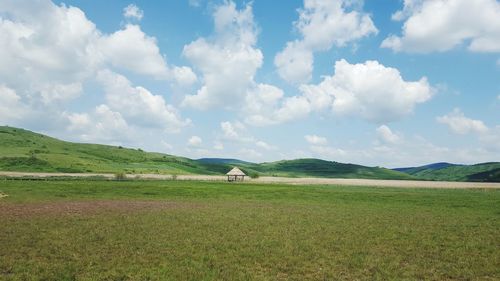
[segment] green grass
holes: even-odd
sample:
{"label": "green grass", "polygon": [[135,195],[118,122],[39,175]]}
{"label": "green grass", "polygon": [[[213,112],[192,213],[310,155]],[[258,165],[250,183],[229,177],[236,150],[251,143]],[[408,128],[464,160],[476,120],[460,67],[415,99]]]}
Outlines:
{"label": "green grass", "polygon": [[[0,184],[0,192],[9,195],[0,200],[0,264],[0,280],[498,280],[500,275],[500,192],[495,190],[406,189],[326,186],[306,186],[184,181],[26,181],[2,180]],[[175,202],[175,207],[138,210],[107,210],[85,213],[46,213],[48,208],[71,202],[85,202],[96,205],[104,200],[114,202]],[[8,214],[14,208],[23,211],[36,210],[27,214]]]}
{"label": "green grass", "polygon": [[[139,149],[132,149],[114,146],[75,143],[67,142],[21,129],[4,126],[0,126],[0,170],[9,171],[42,172],[62,172],[85,173],[91,172],[104,173],[115,173],[122,172],[135,174],[139,173],[223,175],[229,171],[234,163],[212,160],[211,162],[201,161],[166,154],[146,152]],[[295,160],[258,164],[238,161],[236,164],[249,175],[254,176],[258,175],[299,177],[326,177],[349,178],[390,179],[415,179],[411,175],[382,168],[340,163],[315,159],[299,159]]]}

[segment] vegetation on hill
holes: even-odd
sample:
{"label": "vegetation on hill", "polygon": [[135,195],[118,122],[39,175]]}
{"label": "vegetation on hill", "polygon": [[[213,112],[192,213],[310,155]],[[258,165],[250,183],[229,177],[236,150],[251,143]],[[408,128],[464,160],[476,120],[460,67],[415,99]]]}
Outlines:
{"label": "vegetation on hill", "polygon": [[424,167],[408,168],[403,172],[377,167],[369,167],[358,165],[341,163],[316,159],[305,159],[287,160],[258,164],[235,159],[205,158],[194,160],[188,158],[159,153],[146,152],[140,149],[133,149],[116,146],[74,143],[63,141],[27,130],[5,126],[0,126],[0,170],[9,171],[44,172],[103,173],[121,173],[193,174],[216,175],[225,174],[233,165],[237,165],[248,175],[253,177],[264,176],[350,178],[385,179],[413,179],[467,181],[500,181],[499,176],[500,163],[487,163],[468,166],[440,163]]}
{"label": "vegetation on hill", "polygon": [[444,162],[440,162],[438,163],[434,163],[422,166],[416,167],[415,167],[396,168],[392,170],[403,172],[409,174],[414,174],[420,171],[427,170],[435,170],[449,167],[454,166],[461,166],[461,165]]}
{"label": "vegetation on hill", "polygon": [[[492,162],[488,163],[483,163],[472,165],[460,165],[445,163],[449,165],[442,165],[442,167],[438,167],[434,164],[418,167],[398,169],[397,170],[422,179],[429,180],[459,181],[470,181],[493,182],[500,182],[500,162]],[[435,164],[441,164],[440,162]]]}
{"label": "vegetation on hill", "polygon": [[0,170],[11,171],[50,172],[71,172],[80,173],[91,172],[114,173],[118,172],[137,173],[184,174],[219,174],[227,169],[225,165],[199,163],[191,159],[158,153],[145,152],[140,149],[132,149],[115,146],[73,143],[63,141],[40,134],[21,129],[9,127],[0,127]]}

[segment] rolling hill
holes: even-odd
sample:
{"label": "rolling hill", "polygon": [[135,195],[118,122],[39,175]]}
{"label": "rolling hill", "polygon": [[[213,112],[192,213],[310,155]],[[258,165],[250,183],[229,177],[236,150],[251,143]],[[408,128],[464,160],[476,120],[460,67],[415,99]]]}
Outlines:
{"label": "rolling hill", "polygon": [[339,178],[399,179],[416,179],[412,176],[404,173],[383,168],[341,163],[316,159],[299,159],[257,164],[234,159],[205,158],[197,160],[160,153],[146,152],[140,149],[133,149],[116,146],[75,143],[63,141],[47,136],[22,129],[5,126],[0,126],[0,170],[9,171],[43,172],[106,173],[126,172],[131,173],[186,174],[220,175],[226,173],[233,165],[237,165],[249,175],[254,176],[324,177]]}
{"label": "rolling hill", "polygon": [[409,174],[414,174],[420,171],[427,170],[435,170],[445,168],[452,166],[460,166],[462,165],[443,162],[437,162],[439,163],[434,163],[422,166],[416,167],[415,167],[396,168],[392,170],[403,172]]}
{"label": "rolling hill", "polygon": [[483,163],[471,165],[462,165],[446,163],[436,163],[418,167],[404,168],[399,168],[394,170],[406,173],[415,177],[426,180],[457,181],[469,181],[492,182],[500,182],[500,162],[491,162],[487,163]]}

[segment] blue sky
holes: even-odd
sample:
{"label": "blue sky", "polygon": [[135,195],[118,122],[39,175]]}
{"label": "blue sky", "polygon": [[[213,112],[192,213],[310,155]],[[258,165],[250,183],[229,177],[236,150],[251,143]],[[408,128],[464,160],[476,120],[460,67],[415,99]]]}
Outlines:
{"label": "blue sky", "polygon": [[180,0],[176,1],[84,1],[4,0],[0,5],[0,124],[22,127],[72,141],[122,145],[195,158],[208,157],[229,157],[258,162],[307,157],[376,166],[395,167],[417,165],[440,161],[474,163],[500,160],[500,2],[493,0],[387,0],[379,1],[365,0],[241,1]]}

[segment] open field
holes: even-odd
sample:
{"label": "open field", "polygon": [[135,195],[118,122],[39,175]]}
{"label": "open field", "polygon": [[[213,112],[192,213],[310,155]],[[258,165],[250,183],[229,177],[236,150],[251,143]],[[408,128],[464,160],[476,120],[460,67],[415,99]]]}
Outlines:
{"label": "open field", "polygon": [[160,181],[46,180],[40,181],[0,180],[0,193],[8,196],[0,199],[0,280],[336,280],[499,280],[500,273],[500,191],[496,189],[413,189],[336,186],[329,185],[233,184],[218,182],[176,181]]}
{"label": "open field", "polygon": [[[365,179],[321,178],[315,178],[309,177],[303,178],[295,177],[291,178],[287,177],[261,177],[254,179],[247,177],[244,181],[254,183],[271,183],[288,184],[311,185],[332,185],[355,186],[365,186],[407,188],[449,188],[453,189],[462,188],[493,188],[500,189],[500,183],[468,182],[427,181],[405,180],[387,180]],[[107,179],[112,179],[116,176],[114,174],[98,173],[41,173],[19,172],[12,172],[0,171],[0,176],[16,178],[23,177],[41,178],[62,177],[86,178],[95,177],[99,177]],[[202,175],[175,175],[176,180],[218,181],[225,181],[227,176]],[[173,175],[147,174],[130,174],[125,176],[130,179],[145,179],[168,180],[173,179]]]}

